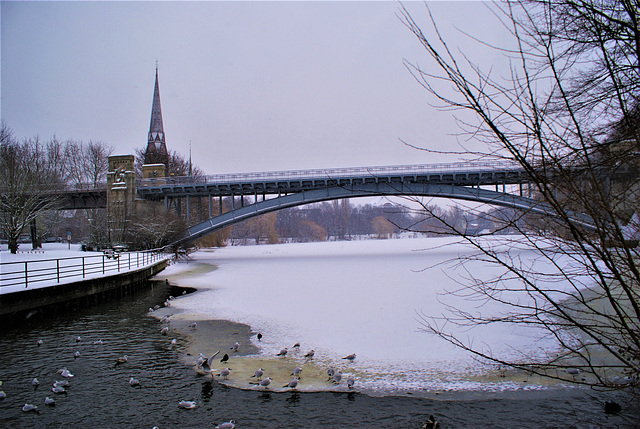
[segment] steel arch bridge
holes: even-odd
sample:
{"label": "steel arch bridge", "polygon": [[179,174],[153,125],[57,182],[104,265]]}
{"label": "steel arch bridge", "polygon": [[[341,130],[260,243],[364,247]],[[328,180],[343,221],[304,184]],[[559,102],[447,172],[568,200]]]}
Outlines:
{"label": "steel arch bridge", "polygon": [[[464,200],[506,207],[542,214],[552,213],[549,206],[523,195],[525,191],[529,192],[531,180],[524,170],[511,164],[479,163],[450,164],[352,168],[321,170],[297,170],[291,171],[207,176],[199,178],[187,177],[163,178],[142,180],[137,187],[138,198],[158,201],[164,199],[167,210],[173,200],[186,199],[186,212],[189,217],[190,197],[209,197],[209,218],[189,227],[186,234],[172,245],[178,246],[244,220],[271,212],[291,207],[336,199],[381,196],[435,197]],[[255,196],[253,203],[244,206],[244,198],[240,207],[233,206],[230,211],[213,216],[211,208],[211,197],[231,197],[232,205],[236,196]],[[573,221],[587,227],[591,226],[591,219],[581,215],[574,215]],[[506,191],[506,185],[516,185],[518,192],[513,194]],[[182,207],[178,201],[177,208]]]}

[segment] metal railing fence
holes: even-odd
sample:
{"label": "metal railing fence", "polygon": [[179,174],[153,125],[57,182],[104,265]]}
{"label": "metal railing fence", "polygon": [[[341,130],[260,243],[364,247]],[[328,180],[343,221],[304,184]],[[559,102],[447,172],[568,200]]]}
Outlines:
{"label": "metal railing fence", "polygon": [[106,254],[85,256],[0,263],[0,289],[9,286],[22,285],[26,288],[39,282],[50,281],[55,281],[56,284],[68,278],[75,277],[82,279],[96,275],[104,275],[116,272],[123,272],[143,267],[164,259],[168,259],[172,256],[161,249],[155,249],[144,251],[115,253],[113,257]]}

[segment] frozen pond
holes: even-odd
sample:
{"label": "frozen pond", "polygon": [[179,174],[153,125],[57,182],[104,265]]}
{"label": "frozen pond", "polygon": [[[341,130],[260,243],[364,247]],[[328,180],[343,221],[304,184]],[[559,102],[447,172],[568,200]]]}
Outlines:
{"label": "frozen pond", "polygon": [[[187,320],[220,319],[246,324],[264,336],[260,343],[252,336],[252,343],[259,347],[262,356],[273,357],[283,348],[299,342],[301,347],[298,358],[312,348],[316,353],[314,362],[321,367],[335,366],[344,372],[356,374],[358,389],[372,393],[471,390],[543,389],[548,387],[548,381],[527,378],[523,373],[500,379],[494,366],[480,363],[468,354],[438,338],[422,332],[419,314],[440,315],[444,308],[438,296],[446,290],[455,288],[459,267],[442,262],[455,259],[471,251],[453,238],[432,238],[428,239],[378,240],[249,246],[204,250],[193,254],[193,262],[174,265],[161,274],[173,284],[198,288],[201,292],[175,300],[171,306],[185,312],[175,317]],[[509,326],[457,332],[462,336],[496,352],[549,350],[554,344],[541,342],[534,332]],[[460,300],[455,304],[467,306],[468,311],[497,312],[498,308]],[[495,275],[495,269],[478,261],[469,266],[479,275]],[[356,352],[356,361],[348,362],[341,358]],[[527,252],[521,252],[521,259],[527,260]]]}

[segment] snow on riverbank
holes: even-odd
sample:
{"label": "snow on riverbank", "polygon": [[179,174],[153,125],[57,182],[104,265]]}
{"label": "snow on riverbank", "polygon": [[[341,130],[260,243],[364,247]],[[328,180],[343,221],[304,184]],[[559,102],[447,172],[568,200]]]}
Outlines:
{"label": "snow on riverbank", "polygon": [[[282,348],[301,342],[303,353],[312,348],[316,350],[316,359],[326,366],[345,364],[341,357],[355,352],[358,358],[347,367],[365,375],[359,383],[373,389],[400,390],[421,388],[434,389],[505,389],[505,384],[480,382],[478,376],[483,373],[495,373],[495,368],[481,365],[464,352],[439,339],[422,332],[418,314],[439,315],[444,310],[438,295],[457,286],[451,279],[461,275],[453,264],[436,265],[441,262],[469,253],[469,249],[452,238],[432,238],[428,239],[333,242],[235,247],[201,251],[193,254],[194,262],[174,265],[161,274],[160,278],[169,278],[174,285],[197,287],[201,292],[175,300],[171,306],[185,311],[176,317],[188,319],[222,319],[246,324],[265,336],[259,345],[264,355],[273,356]],[[468,331],[458,330],[458,334],[496,352],[517,353],[528,350],[551,348],[552,344],[540,343],[532,331],[509,325],[501,325]],[[498,312],[498,308],[490,304],[479,307],[481,303],[459,301],[456,305],[465,305],[469,311]],[[480,262],[472,262],[471,268],[484,275],[496,274],[495,268]],[[528,256],[520,250],[523,260]],[[215,272],[210,265],[219,266]]]}

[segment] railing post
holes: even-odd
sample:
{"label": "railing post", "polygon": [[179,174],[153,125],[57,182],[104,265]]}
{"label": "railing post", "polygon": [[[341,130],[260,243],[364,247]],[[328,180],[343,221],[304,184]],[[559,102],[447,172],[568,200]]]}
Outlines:
{"label": "railing post", "polygon": [[82,257],[82,268],[83,278],[85,278],[85,257]]}
{"label": "railing post", "polygon": [[25,260],[25,288],[29,287],[28,286],[28,264]]}
{"label": "railing post", "polygon": [[120,271],[120,259],[118,256],[117,261],[117,269],[119,273]]}
{"label": "railing post", "polygon": [[56,259],[57,271],[57,283],[61,282],[60,281],[60,274],[59,259]]}
{"label": "railing post", "polygon": [[136,256],[137,267],[139,267],[139,251],[138,253],[137,251]]}
{"label": "railing post", "polygon": [[104,275],[105,271],[105,256],[103,253],[102,258],[102,272]]}
{"label": "railing post", "polygon": [[130,271],[131,267],[131,264],[130,251],[128,254],[128,268]]}

